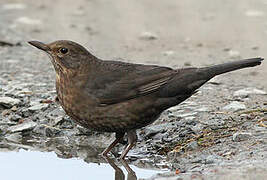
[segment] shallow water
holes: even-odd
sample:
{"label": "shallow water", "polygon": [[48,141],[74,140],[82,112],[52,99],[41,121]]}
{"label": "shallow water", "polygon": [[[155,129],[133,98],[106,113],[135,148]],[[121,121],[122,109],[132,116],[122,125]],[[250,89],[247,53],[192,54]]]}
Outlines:
{"label": "shallow water", "polygon": [[[25,179],[29,180],[34,179],[42,180],[53,179],[62,179],[66,180],[81,179],[93,179],[104,180],[115,179],[115,171],[112,166],[107,163],[87,163],[82,160],[77,158],[66,159],[62,159],[58,157],[54,152],[43,152],[31,151],[19,150],[19,152],[0,152],[0,159],[1,179],[11,180],[16,179]],[[137,179],[144,178],[150,178],[158,173],[162,173],[165,171],[155,170],[141,169],[135,166],[130,165],[131,168],[136,174]],[[116,179],[127,179],[128,174],[125,168],[119,165],[122,170],[124,174],[116,174]],[[134,177],[129,179],[135,179]]]}

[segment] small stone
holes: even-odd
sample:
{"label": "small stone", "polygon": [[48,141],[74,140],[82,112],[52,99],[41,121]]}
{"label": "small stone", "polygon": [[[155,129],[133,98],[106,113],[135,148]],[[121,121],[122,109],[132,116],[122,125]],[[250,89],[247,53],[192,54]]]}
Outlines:
{"label": "small stone", "polygon": [[16,132],[18,133],[8,134],[6,135],[5,138],[6,139],[9,141],[15,142],[19,142],[23,139],[22,138],[21,132]]}
{"label": "small stone", "polygon": [[250,133],[242,132],[238,132],[234,134],[233,135],[233,140],[234,142],[238,142],[246,140],[247,140],[253,135]]}
{"label": "small stone", "polygon": [[14,106],[10,109],[14,112],[17,111],[18,108],[15,106]]}
{"label": "small stone", "polygon": [[203,124],[208,125],[210,128],[216,130],[214,129],[218,129],[224,126],[226,122],[221,118],[219,118],[215,116],[215,117],[208,118],[207,120],[203,121]]}
{"label": "small stone", "polygon": [[21,116],[16,114],[12,114],[12,116],[11,114],[9,118],[11,122],[12,121],[18,122],[21,118],[22,120],[22,117]]}
{"label": "small stone", "polygon": [[187,120],[187,124],[194,124],[197,123],[193,120],[197,118],[194,116],[187,116],[188,117],[185,117],[186,122]]}
{"label": "small stone", "polygon": [[177,158],[177,156],[179,156],[183,154],[183,151],[172,151],[168,152],[167,156],[169,160],[173,160]]}
{"label": "small stone", "polygon": [[151,32],[144,32],[140,35],[140,39],[145,40],[154,40],[158,39],[157,35]]}
{"label": "small stone", "polygon": [[191,129],[195,134],[200,134],[202,131],[204,127],[205,126],[199,123],[196,123],[196,125],[192,126]]}
{"label": "small stone", "polygon": [[175,112],[172,114],[178,117],[183,118],[190,116],[193,116],[197,114],[198,112],[182,113],[184,114],[182,114],[178,112],[179,113]]}
{"label": "small stone", "polygon": [[58,128],[53,127],[42,124],[37,126],[33,129],[33,133],[39,134],[47,137],[53,137],[57,135],[57,134],[61,132],[62,131]]}
{"label": "small stone", "polygon": [[198,148],[198,144],[197,141],[193,141],[188,144],[187,145],[187,149],[190,150],[194,150]]}
{"label": "small stone", "polygon": [[226,110],[237,111],[246,109],[246,106],[244,104],[237,101],[234,101],[232,102],[224,107],[223,106],[223,110]]}
{"label": "small stone", "polygon": [[24,121],[23,123],[13,126],[9,127],[7,130],[7,131],[12,133],[24,131],[30,130],[34,128],[34,127],[38,124],[30,120],[28,121]]}
{"label": "small stone", "polygon": [[10,114],[11,113],[9,109],[4,109],[6,110],[3,110],[1,114],[3,115],[1,116],[5,116]]}
{"label": "small stone", "polygon": [[59,127],[62,129],[73,129],[74,128],[76,124],[68,117],[67,118],[63,118],[63,120]]}
{"label": "small stone", "polygon": [[206,164],[211,164],[215,162],[216,162],[217,158],[218,157],[214,155],[211,155],[207,156],[204,162]]}
{"label": "small stone", "polygon": [[194,163],[202,163],[203,161],[203,159],[201,157],[197,157],[193,159],[189,162]]}
{"label": "small stone", "polygon": [[[198,104],[197,103],[193,101],[187,101],[189,100],[183,102],[179,105],[189,106],[191,107],[192,106],[197,106]],[[181,106],[177,106],[179,107]],[[198,90],[198,92],[199,92],[199,91]]]}
{"label": "small stone", "polygon": [[225,157],[233,156],[235,153],[232,151],[227,151],[225,152],[220,156]]}
{"label": "small stone", "polygon": [[3,96],[5,97],[0,97],[0,105],[1,105],[7,108],[10,108],[14,106],[19,104],[21,101],[18,99],[13,98],[9,97],[7,97]]}
{"label": "small stone", "polygon": [[159,133],[162,132],[166,131],[166,124],[161,124],[163,125],[159,124],[161,125],[153,125],[145,128],[144,130],[145,136],[146,138],[150,138]]}
{"label": "small stone", "polygon": [[233,95],[235,96],[233,97],[240,97],[244,98],[249,96],[250,95],[266,95],[267,93],[265,91],[254,88],[246,88],[244,89],[240,89],[242,90],[235,91]]}
{"label": "small stone", "polygon": [[27,108],[23,108],[20,110],[20,114],[21,113],[23,117],[28,117],[32,115],[32,114]]}
{"label": "small stone", "polygon": [[208,112],[210,110],[206,107],[200,107],[202,108],[195,109],[195,111],[200,112]]}
{"label": "small stone", "polygon": [[54,119],[53,118],[57,117],[61,117],[65,115],[65,114],[64,110],[60,107],[58,108],[57,108],[48,113],[47,117],[48,115],[48,118]]}
{"label": "small stone", "polygon": [[80,134],[87,135],[92,134],[92,131],[89,129],[83,127],[79,125],[77,125],[77,129],[78,129]]}
{"label": "small stone", "polygon": [[33,106],[32,106],[29,108],[27,109],[32,112],[33,112],[47,109],[49,105],[50,104],[38,104]]}
{"label": "small stone", "polygon": [[60,124],[64,122],[64,117],[60,116],[60,117],[53,118],[54,123],[53,121],[53,123],[55,126]]}

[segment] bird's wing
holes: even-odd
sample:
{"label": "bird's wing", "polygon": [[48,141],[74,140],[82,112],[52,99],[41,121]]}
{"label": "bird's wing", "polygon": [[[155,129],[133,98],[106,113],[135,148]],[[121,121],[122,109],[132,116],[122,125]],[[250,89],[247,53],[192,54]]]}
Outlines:
{"label": "bird's wing", "polygon": [[125,63],[120,63],[114,64],[114,62],[110,65],[114,68],[110,68],[110,66],[101,66],[109,68],[101,69],[95,75],[94,73],[94,78],[89,80],[86,86],[86,90],[89,95],[93,96],[103,105],[107,105],[122,102],[134,98],[152,93],[156,91],[176,74],[176,71],[172,70],[171,68],[155,66],[131,64]]}

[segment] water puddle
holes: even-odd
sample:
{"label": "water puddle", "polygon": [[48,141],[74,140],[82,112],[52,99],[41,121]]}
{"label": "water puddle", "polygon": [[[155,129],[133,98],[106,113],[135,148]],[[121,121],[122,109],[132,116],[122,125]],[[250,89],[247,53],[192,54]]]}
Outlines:
{"label": "water puddle", "polygon": [[120,180],[127,179],[131,180],[138,179],[143,179],[150,178],[158,173],[162,173],[167,172],[162,170],[154,170],[142,169],[137,167],[133,165],[129,165],[127,170],[127,164],[122,166],[122,163],[115,162],[111,160],[111,164],[105,163],[88,163],[78,158],[63,159],[58,157],[54,152],[49,152],[27,151],[21,149],[17,152],[0,152],[0,159],[1,179],[15,180],[16,179],[38,180],[57,179],[71,180],[76,179],[86,179],[91,180],[95,179],[102,180],[116,179]]}

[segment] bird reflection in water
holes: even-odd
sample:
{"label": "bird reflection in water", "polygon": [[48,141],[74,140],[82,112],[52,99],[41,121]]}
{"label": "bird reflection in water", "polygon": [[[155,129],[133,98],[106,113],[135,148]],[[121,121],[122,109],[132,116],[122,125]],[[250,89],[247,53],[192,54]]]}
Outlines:
{"label": "bird reflection in water", "polygon": [[[121,168],[116,165],[114,161],[114,160],[111,159],[107,156],[103,156],[103,157],[106,161],[106,162],[110,164],[110,165],[115,171],[115,180],[125,180],[125,175]],[[120,160],[120,161],[122,165],[126,170],[128,174],[127,175],[127,180],[137,180],[137,178],[136,174],[131,168],[125,160]]]}

